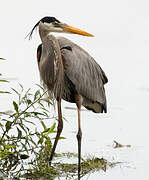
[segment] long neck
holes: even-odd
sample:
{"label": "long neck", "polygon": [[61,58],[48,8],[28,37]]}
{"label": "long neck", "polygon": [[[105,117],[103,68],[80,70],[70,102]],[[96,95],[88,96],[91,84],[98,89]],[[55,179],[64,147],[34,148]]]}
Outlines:
{"label": "long neck", "polygon": [[44,42],[50,32],[48,32],[50,31],[46,29],[43,25],[43,24],[40,23],[39,26],[39,34],[42,42]]}
{"label": "long neck", "polygon": [[40,30],[39,28],[39,34],[42,42],[44,42],[47,37],[49,33],[45,30]]}
{"label": "long neck", "polygon": [[42,51],[41,60],[39,66],[40,74],[42,79],[44,83],[48,88],[48,89],[53,91],[55,95],[56,98],[61,96],[62,92],[64,74],[63,69],[62,58],[60,49],[58,41],[54,36],[50,35],[45,35],[45,33],[43,37],[42,35]]}

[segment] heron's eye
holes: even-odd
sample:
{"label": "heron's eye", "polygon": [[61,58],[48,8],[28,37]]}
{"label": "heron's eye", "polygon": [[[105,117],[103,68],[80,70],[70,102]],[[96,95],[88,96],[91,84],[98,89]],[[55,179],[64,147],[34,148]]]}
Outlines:
{"label": "heron's eye", "polygon": [[60,27],[60,24],[57,22],[53,22],[54,27]]}

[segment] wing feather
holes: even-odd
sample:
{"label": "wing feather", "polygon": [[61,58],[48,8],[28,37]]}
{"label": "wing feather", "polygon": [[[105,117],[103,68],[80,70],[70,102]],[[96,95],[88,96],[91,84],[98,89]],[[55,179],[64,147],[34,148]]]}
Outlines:
{"label": "wing feather", "polygon": [[[80,95],[87,98],[93,102],[98,102],[102,104],[106,104],[106,99],[104,87],[104,84],[108,82],[108,80],[104,72],[101,68],[96,62],[87,52],[77,45],[71,41],[63,37],[57,37],[61,50],[62,56],[64,57],[65,61],[66,69],[65,67],[65,72],[67,76],[72,82],[75,85],[76,89]],[[72,47],[70,48],[64,48],[66,47]]]}

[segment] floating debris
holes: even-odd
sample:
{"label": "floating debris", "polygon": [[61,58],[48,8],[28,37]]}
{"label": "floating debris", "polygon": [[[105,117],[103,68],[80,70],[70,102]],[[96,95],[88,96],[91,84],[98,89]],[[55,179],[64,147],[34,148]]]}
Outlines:
{"label": "floating debris", "polygon": [[129,145],[123,145],[114,140],[114,148],[120,148],[127,147],[128,148],[132,146],[128,144]]}

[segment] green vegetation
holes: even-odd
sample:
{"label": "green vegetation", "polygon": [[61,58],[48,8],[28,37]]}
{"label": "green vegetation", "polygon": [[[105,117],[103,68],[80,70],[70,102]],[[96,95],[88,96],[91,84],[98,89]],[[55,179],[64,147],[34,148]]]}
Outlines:
{"label": "green vegetation", "polygon": [[[13,89],[11,90],[18,96],[17,101],[12,102],[14,108],[13,113],[9,114],[4,112],[0,112],[0,170],[3,174],[7,174],[15,176],[21,175],[25,170],[24,162],[28,162],[28,164],[33,165],[35,161],[39,160],[44,157],[48,158],[51,150],[52,142],[51,143],[52,137],[50,135],[56,132],[55,129],[56,123],[52,121],[51,113],[49,112],[48,108],[51,103],[48,98],[43,97],[47,93],[43,91],[42,93],[43,89],[37,90],[34,94],[30,93],[30,90],[25,91],[20,84],[20,91]],[[46,152],[46,157],[45,155]]]}

